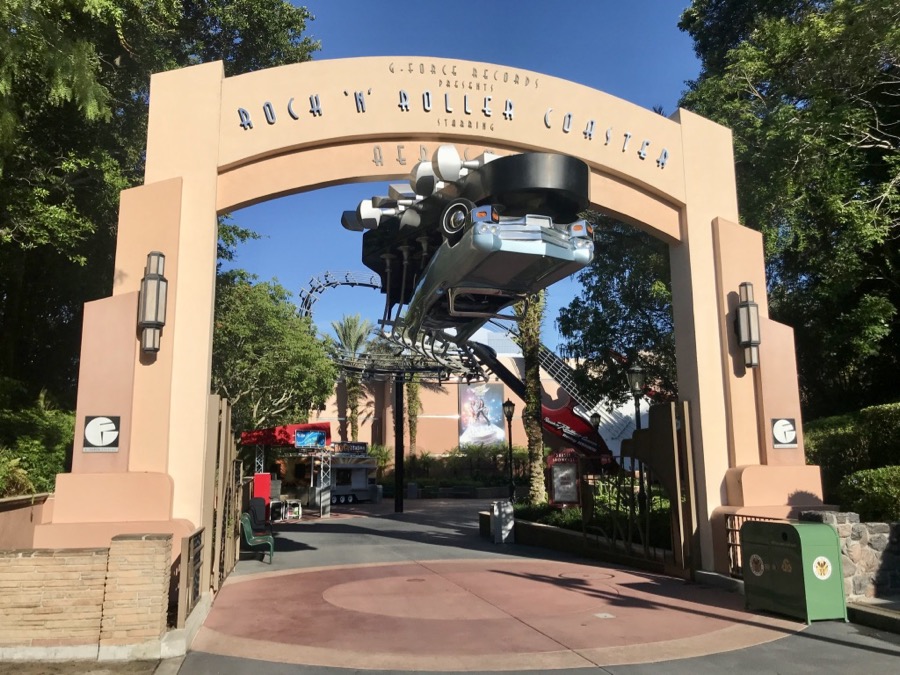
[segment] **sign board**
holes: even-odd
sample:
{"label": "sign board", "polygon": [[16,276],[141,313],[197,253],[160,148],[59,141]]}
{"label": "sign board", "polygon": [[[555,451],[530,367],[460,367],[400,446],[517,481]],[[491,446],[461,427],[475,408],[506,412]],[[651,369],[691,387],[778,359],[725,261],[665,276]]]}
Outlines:
{"label": "sign board", "polygon": [[797,439],[796,423],[794,418],[781,418],[777,419],[772,419],[772,440],[774,448],[798,448]]}
{"label": "sign board", "polygon": [[324,431],[316,430],[295,430],[295,447],[325,447],[326,443],[326,435]]}
{"label": "sign board", "polygon": [[120,433],[120,416],[85,416],[83,452],[104,453],[114,453],[119,451],[118,440]]}
{"label": "sign board", "polygon": [[558,463],[551,466],[553,495],[552,503],[578,503],[577,465],[573,463]]}

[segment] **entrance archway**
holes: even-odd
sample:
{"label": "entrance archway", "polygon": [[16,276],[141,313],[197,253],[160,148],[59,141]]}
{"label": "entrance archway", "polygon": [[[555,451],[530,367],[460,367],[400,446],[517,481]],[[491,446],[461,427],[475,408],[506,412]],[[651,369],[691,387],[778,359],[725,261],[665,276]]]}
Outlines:
{"label": "entrance archway", "polygon": [[[303,63],[227,78],[217,62],[153,76],[144,186],[122,192],[113,296],[86,305],[72,474],[58,476],[53,522],[37,528],[36,546],[65,545],[79,532],[79,545],[90,545],[137,523],[179,532],[201,522],[210,484],[210,420],[209,391],[218,214],[283,195],[342,183],[403,178],[419,158],[428,158],[441,143],[451,143],[472,158],[486,149],[502,154],[537,150],[572,155],[589,164],[592,207],[643,229],[668,243],[671,259],[679,390],[690,404],[697,482],[698,523],[703,569],[713,569],[712,517],[717,508],[771,507],[773,513],[804,503],[822,503],[818,468],[805,466],[791,329],[768,320],[761,234],[739,225],[730,131],[683,109],[668,118],[590,88],[537,73],[476,62],[414,57],[352,59]],[[160,351],[152,360],[141,354],[135,323],[139,288],[149,250],[166,253],[169,308]],[[733,328],[740,282],[751,282],[756,290],[763,336],[759,369],[745,370]],[[119,432],[116,452],[93,452],[84,442],[85,419],[97,416],[115,418]],[[777,443],[772,436],[772,420],[792,420],[797,432],[793,443]],[[113,517],[98,499],[128,505]]]}

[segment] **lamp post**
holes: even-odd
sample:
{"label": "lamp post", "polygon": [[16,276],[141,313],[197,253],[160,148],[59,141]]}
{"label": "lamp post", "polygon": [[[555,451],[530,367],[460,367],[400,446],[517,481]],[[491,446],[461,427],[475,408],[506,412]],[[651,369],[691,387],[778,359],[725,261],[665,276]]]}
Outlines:
{"label": "lamp post", "polygon": [[508,434],[508,463],[509,486],[509,497],[511,504],[514,500],[515,494],[515,486],[513,472],[513,451],[511,425],[515,409],[515,405],[509,398],[502,404],[503,412],[507,422]]}
{"label": "lamp post", "polygon": [[[626,376],[630,390],[634,398],[636,432],[641,430],[640,401],[645,385],[645,374],[642,368],[638,365],[634,363],[626,372]],[[638,481],[639,485],[638,494],[638,500],[639,512],[643,515],[645,502],[643,466],[640,462],[638,473]]]}

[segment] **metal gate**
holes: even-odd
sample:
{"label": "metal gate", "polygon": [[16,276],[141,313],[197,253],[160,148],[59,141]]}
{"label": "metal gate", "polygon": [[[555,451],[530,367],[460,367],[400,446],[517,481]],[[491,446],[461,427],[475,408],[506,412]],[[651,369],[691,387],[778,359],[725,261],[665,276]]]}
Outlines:
{"label": "metal gate", "polygon": [[618,466],[613,468],[594,466],[588,461],[583,462],[581,470],[581,493],[584,536],[612,556],[625,562],[632,561],[687,578],[691,573],[696,527],[693,515],[696,511],[695,504],[692,455],[690,443],[688,403],[683,402],[651,406],[649,428],[636,431],[632,439],[623,442]]}

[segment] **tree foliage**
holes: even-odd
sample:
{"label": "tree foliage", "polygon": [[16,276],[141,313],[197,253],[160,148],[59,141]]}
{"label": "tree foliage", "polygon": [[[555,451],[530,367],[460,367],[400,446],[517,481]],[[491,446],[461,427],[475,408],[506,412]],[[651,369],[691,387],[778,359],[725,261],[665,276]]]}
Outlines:
{"label": "tree foliage", "polygon": [[35,396],[45,386],[74,405],[74,387],[83,303],[110,294],[119,192],[142,180],[150,74],[212,60],[223,60],[227,75],[308,59],[318,45],[302,35],[310,13],[283,0],[212,0],[205,2],[170,0],[4,0],[0,5],[0,374],[26,382]]}
{"label": "tree foliage", "polygon": [[42,391],[37,397],[31,397],[24,384],[0,377],[0,455],[0,472],[6,476],[8,495],[23,494],[14,490],[26,490],[32,492],[53,492],[56,474],[65,471],[66,460],[72,450],[75,421],[74,413],[59,409],[52,403],[48,394]]}
{"label": "tree foliage", "polygon": [[422,381],[421,374],[413,373],[407,376],[405,386],[406,416],[407,429],[409,434],[410,454],[416,454],[418,423],[418,417],[422,409],[422,403],[420,393]]}
{"label": "tree foliage", "polygon": [[[362,319],[359,314],[345,316],[339,321],[333,321],[332,325],[337,341],[336,348],[346,355],[353,357],[359,356],[367,351],[373,324],[367,319]],[[359,404],[363,394],[363,385],[361,379],[361,373],[345,369],[343,374],[347,396],[347,402],[351,441],[357,441],[359,429]]]}
{"label": "tree foliage", "polygon": [[275,282],[258,282],[255,277],[240,269],[219,273],[217,280],[212,385],[212,391],[232,401],[233,428],[237,431],[307,421],[310,409],[324,404],[333,391],[336,371],[328,356],[324,341],[318,338],[309,318],[301,317],[288,292]]}
{"label": "tree foliage", "polygon": [[830,414],[896,399],[900,393],[900,336],[897,309],[900,304],[897,232],[900,202],[900,5],[894,0],[696,0],[682,17],[681,27],[692,35],[703,70],[683,97],[683,106],[732,128],[734,135],[738,189],[743,221],[765,234],[771,316],[795,328],[803,404],[809,417]]}
{"label": "tree foliage", "polygon": [[580,390],[590,400],[608,399],[619,403],[631,396],[624,372],[631,363],[639,362],[647,374],[648,386],[663,398],[673,398],[677,393],[671,290],[668,250],[664,243],[641,231],[596,213],[589,213],[587,218],[594,223],[595,256],[593,263],[579,274],[578,280],[582,287],[578,297],[561,310],[557,325],[565,340],[566,354],[577,360],[576,375]]}

